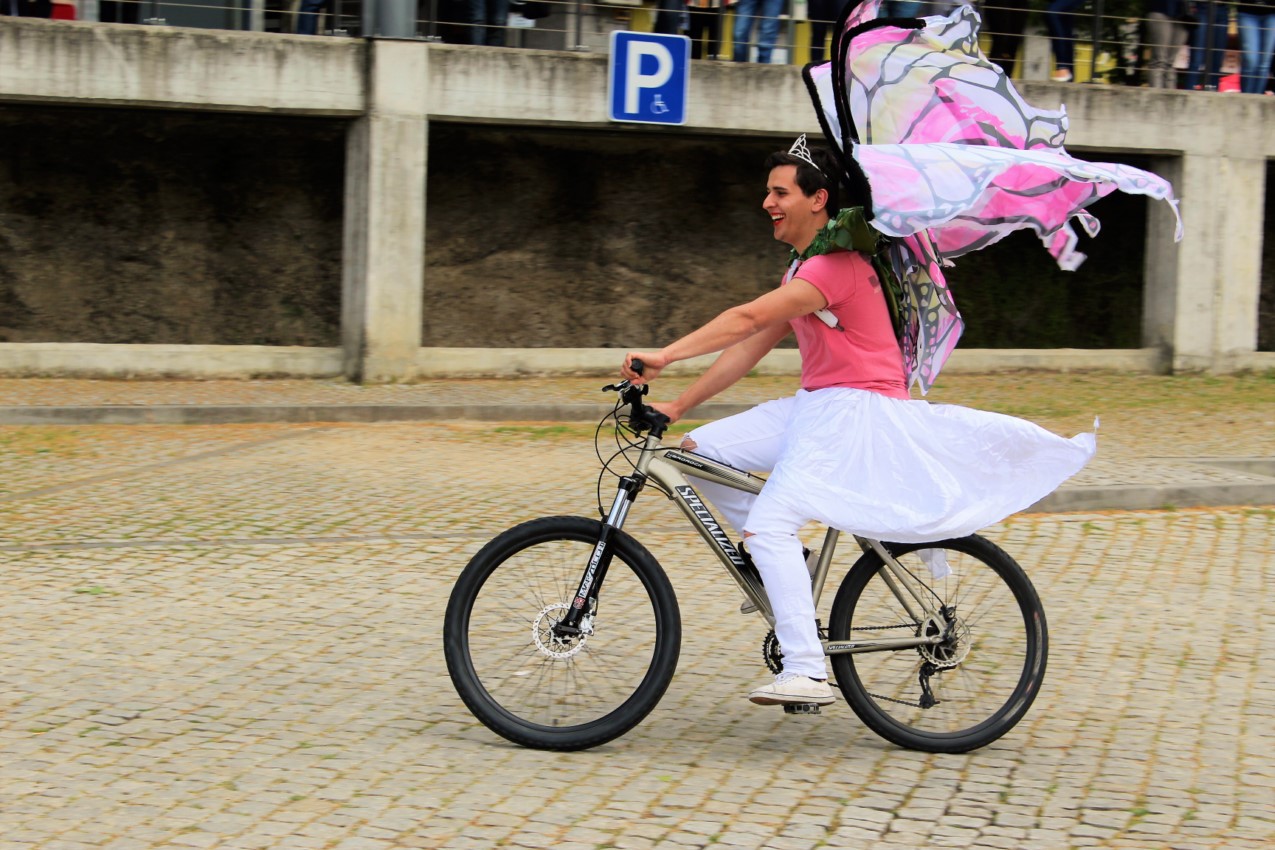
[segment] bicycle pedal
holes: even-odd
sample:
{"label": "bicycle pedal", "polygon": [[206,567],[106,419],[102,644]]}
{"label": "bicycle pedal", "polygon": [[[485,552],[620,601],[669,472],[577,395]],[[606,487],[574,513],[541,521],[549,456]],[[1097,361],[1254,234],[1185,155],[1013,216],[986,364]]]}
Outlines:
{"label": "bicycle pedal", "polygon": [[814,703],[797,703],[795,704],[785,704],[783,707],[785,714],[802,715],[821,715],[821,706]]}

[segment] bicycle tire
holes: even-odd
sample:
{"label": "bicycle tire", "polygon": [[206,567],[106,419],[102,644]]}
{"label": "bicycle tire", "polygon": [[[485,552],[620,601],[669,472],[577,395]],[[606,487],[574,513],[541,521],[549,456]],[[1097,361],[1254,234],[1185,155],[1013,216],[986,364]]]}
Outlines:
{"label": "bicycle tire", "polygon": [[[837,684],[854,712],[870,730],[900,747],[934,753],[959,753],[981,748],[1003,736],[1021,720],[1040,690],[1048,654],[1048,631],[1042,604],[1026,573],[1009,555],[984,537],[972,536],[925,544],[885,544],[893,556],[907,570],[912,586],[942,605],[953,605],[951,639],[933,650],[916,648],[830,656]],[[919,622],[904,610],[879,574],[885,565],[878,554],[869,550],[856,561],[836,594],[830,613],[829,640],[848,641],[867,636],[937,633],[942,624]],[[941,551],[953,574],[938,579],[925,560],[925,550]],[[927,708],[921,674],[927,663],[935,667],[925,681],[937,703]]]}
{"label": "bicycle tire", "polygon": [[568,608],[603,529],[601,521],[580,517],[547,517],[520,524],[495,537],[472,558],[453,587],[444,621],[444,648],[449,675],[461,699],[478,720],[498,735],[528,748],[565,751],[595,747],[625,734],[645,718],[662,697],[676,669],[681,643],[680,612],[671,584],[655,558],[631,536],[619,530],[612,536],[613,557],[602,587],[592,633],[574,642],[556,641],[548,630]]}

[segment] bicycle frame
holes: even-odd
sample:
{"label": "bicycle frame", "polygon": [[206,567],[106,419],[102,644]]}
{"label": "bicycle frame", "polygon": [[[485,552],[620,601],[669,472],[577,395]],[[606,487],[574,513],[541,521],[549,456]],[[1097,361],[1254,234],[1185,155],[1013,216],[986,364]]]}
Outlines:
{"label": "bicycle frame", "polygon": [[[772,627],[775,621],[766,593],[746,576],[744,560],[723,527],[687,480],[687,475],[757,495],[766,479],[680,448],[660,445],[661,433],[651,433],[646,436],[632,475],[621,477],[616,497],[604,524],[604,532],[586,570],[571,611],[590,611],[610,559],[607,543],[614,531],[622,528],[633,501],[649,480],[667,494],[708,544],[728,572]],[[943,621],[932,600],[916,592],[908,572],[879,541],[853,535],[862,550],[876,552],[887,567],[880,575],[900,604],[918,624],[928,620]],[[898,650],[942,643],[943,634],[894,638],[871,638],[849,641],[822,641],[826,655]],[[840,532],[828,527],[813,579],[813,596],[817,607]]]}

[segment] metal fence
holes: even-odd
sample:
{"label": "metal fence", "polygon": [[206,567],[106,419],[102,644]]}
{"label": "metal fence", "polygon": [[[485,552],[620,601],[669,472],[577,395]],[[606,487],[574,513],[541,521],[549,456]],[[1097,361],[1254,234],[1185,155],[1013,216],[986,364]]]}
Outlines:
{"label": "metal fence", "polygon": [[[692,38],[693,58],[795,64],[824,59],[833,21],[845,0],[0,0],[0,11],[94,21],[212,28],[345,37],[390,37],[503,47],[605,51],[610,31],[620,29],[688,34]],[[1105,0],[1054,0],[1046,12],[1032,12],[1015,0],[990,0],[977,4],[984,19],[983,46],[988,55],[1015,76],[1025,76],[1027,41],[1047,39],[1046,68],[1036,76],[1067,82],[1107,83],[1226,91],[1239,89],[1239,40],[1232,4],[1221,0],[1188,2],[1189,16],[1168,22],[1161,16],[1130,17],[1108,14]],[[958,0],[894,4],[895,10],[919,9],[920,15],[941,12]]]}

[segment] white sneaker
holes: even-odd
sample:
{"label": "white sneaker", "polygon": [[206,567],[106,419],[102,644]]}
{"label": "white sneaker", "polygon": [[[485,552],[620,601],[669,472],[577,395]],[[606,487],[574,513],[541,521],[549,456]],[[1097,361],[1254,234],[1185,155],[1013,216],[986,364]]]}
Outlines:
{"label": "white sneaker", "polygon": [[795,673],[780,673],[773,682],[755,689],[749,695],[749,700],[755,704],[766,705],[780,705],[803,704],[829,705],[835,702],[835,697],[827,681],[815,679]]}
{"label": "white sneaker", "polygon": [[[812,579],[817,565],[821,550],[817,549],[807,550],[806,561],[807,570]],[[740,605],[740,612],[745,614],[755,612],[758,608],[750,599],[746,598]]]}

